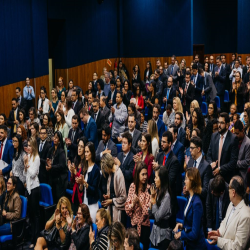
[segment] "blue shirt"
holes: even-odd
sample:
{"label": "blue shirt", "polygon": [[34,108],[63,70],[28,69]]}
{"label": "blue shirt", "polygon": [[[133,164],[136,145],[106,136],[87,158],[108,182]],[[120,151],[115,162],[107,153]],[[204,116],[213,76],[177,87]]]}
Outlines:
{"label": "blue shirt", "polygon": [[110,83],[106,84],[108,83],[104,83],[104,90],[103,90],[105,94],[105,96],[108,96],[110,89]]}
{"label": "blue shirt", "polygon": [[[28,86],[26,85],[23,90],[23,97],[27,100],[31,100],[35,98],[34,90],[32,86]],[[30,92],[31,89],[31,94]]]}

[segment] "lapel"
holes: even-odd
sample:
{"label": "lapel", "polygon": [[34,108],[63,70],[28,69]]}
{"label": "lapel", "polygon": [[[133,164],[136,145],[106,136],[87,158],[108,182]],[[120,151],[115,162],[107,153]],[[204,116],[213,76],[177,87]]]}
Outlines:
{"label": "lapel", "polygon": [[[230,209],[229,214],[226,221],[227,223],[225,228],[227,229],[231,223],[240,211],[244,204],[244,200],[242,200],[238,205],[234,213],[228,222],[227,221],[229,218],[231,211]],[[231,209],[234,207],[232,206],[229,208]]]}
{"label": "lapel", "polygon": [[201,179],[202,178],[203,166],[204,160],[203,156],[201,160],[201,161],[198,167],[199,172],[200,174]]}
{"label": "lapel", "polygon": [[[195,193],[192,198],[186,213],[186,216],[184,217],[187,217],[189,209],[190,210],[192,206],[192,205],[195,195]],[[188,203],[188,199],[184,210],[184,212]]]}
{"label": "lapel", "polygon": [[244,148],[246,143],[246,135],[245,135],[243,140],[239,151],[239,155],[238,158],[241,159],[244,152]]}
{"label": "lapel", "polygon": [[225,139],[222,149],[221,155],[221,159],[222,161],[223,152],[225,151],[226,147],[229,143],[228,144],[229,140],[229,135],[230,131],[228,131],[228,132]]}
{"label": "lapel", "polygon": [[[128,159],[130,155],[131,151],[130,150],[125,160],[122,165],[125,166],[126,166],[126,164],[128,161]],[[124,157],[124,153],[122,159],[123,162]]]}
{"label": "lapel", "polygon": [[215,159],[218,159],[219,143],[219,140],[220,136],[218,132],[217,132],[215,140],[215,148],[214,146],[215,153],[215,157],[216,155]]}

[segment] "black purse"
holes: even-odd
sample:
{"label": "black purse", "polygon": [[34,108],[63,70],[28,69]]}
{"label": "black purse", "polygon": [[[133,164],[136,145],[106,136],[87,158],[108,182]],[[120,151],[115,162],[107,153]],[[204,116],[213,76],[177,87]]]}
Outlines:
{"label": "black purse", "polygon": [[57,246],[58,242],[58,237],[60,237],[59,234],[58,229],[54,225],[51,229],[47,230],[45,230],[41,231],[41,236],[44,237],[48,245],[48,246],[56,244]]}

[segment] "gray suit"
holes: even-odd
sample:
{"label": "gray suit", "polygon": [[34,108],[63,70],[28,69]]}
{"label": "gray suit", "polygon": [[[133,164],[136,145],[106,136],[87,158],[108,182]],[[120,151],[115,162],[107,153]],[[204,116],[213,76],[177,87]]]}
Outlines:
{"label": "gray suit", "polygon": [[132,143],[131,152],[134,154],[138,153],[140,150],[139,146],[138,145],[138,141],[142,139],[141,138],[142,134],[139,130],[135,129],[133,135]]}
{"label": "gray suit", "polygon": [[248,168],[250,165],[250,139],[245,135],[240,148],[237,162],[237,169],[244,180],[245,185],[246,187],[247,183],[246,176]]}
{"label": "gray suit", "polygon": [[104,115],[105,119],[105,123],[108,124],[109,124],[109,120],[110,110],[106,105],[102,110],[102,114]]}
{"label": "gray suit", "polygon": [[[101,153],[105,150],[105,146],[103,141],[102,139],[99,143],[99,144],[96,151],[96,164],[99,165],[101,160]],[[114,157],[118,156],[117,155],[117,147],[115,143],[110,139],[107,143],[107,149],[110,150],[111,150],[111,155]]]}
{"label": "gray suit", "polygon": [[[177,81],[177,77],[178,77],[177,73],[179,70],[179,65],[178,67],[175,63],[173,70],[173,72],[172,69],[172,64],[170,65],[169,66],[167,70],[167,78],[171,76],[169,75],[172,75],[173,79],[173,83],[175,83],[176,85]],[[172,74],[171,74],[171,70],[172,72]]]}
{"label": "gray suit", "polygon": [[209,102],[214,100],[217,94],[217,91],[213,82],[212,78],[210,74],[206,72],[204,72],[204,91],[206,95],[206,101]]}

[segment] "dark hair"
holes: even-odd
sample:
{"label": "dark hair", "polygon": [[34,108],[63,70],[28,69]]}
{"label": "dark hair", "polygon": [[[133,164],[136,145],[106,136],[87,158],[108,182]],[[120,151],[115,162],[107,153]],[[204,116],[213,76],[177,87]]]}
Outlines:
{"label": "dark hair", "polygon": [[221,60],[220,56],[217,56],[216,59],[217,60],[221,61]]}
{"label": "dark hair", "polygon": [[20,93],[21,89],[20,87],[16,87],[16,91],[17,89]]}
{"label": "dark hair", "polygon": [[178,111],[178,112],[175,113],[175,115],[179,115],[182,122],[183,120],[183,114],[182,113]]}
{"label": "dark hair", "polygon": [[161,112],[161,108],[159,104],[155,104],[153,105],[153,109],[156,108],[157,108],[159,113]]}
{"label": "dark hair", "polygon": [[[138,196],[139,191],[140,179],[140,174],[143,169],[146,169],[148,171],[147,165],[144,162],[140,161],[136,163],[134,178],[135,192]],[[147,182],[145,182],[142,186],[142,192],[145,192],[147,186]]]}
{"label": "dark hair", "polygon": [[14,158],[16,162],[17,161],[20,155],[23,151],[22,136],[18,135],[20,134],[15,134],[12,138],[12,140],[16,137],[18,141],[19,145],[18,146],[18,153],[16,156],[16,151],[17,151],[14,147],[14,151],[13,160]]}
{"label": "dark hair", "polygon": [[127,106],[131,108],[134,114],[136,113],[136,108],[134,103],[131,103]]}
{"label": "dark hair", "polygon": [[178,135],[178,129],[176,125],[172,124],[169,126],[169,128],[173,128],[174,135],[175,134],[177,133]]}
{"label": "dark hair", "polygon": [[53,127],[53,122],[52,124],[51,118],[49,114],[50,113],[46,113],[42,116],[44,117],[45,115],[48,119],[48,125],[49,127]]}
{"label": "dark hair", "polygon": [[[24,109],[20,109],[18,110],[19,114],[22,113],[23,115],[23,119],[25,122],[26,118],[26,113]],[[19,117],[19,119],[20,119],[20,118]]]}
{"label": "dark hair", "polygon": [[15,101],[17,104],[17,98],[12,98],[12,101]]}
{"label": "dark hair", "polygon": [[[116,86],[116,81],[112,79],[110,81],[110,86],[111,84]],[[114,74],[113,73],[113,75],[114,75]]]}
{"label": "dark hair", "polygon": [[7,131],[7,126],[5,125],[0,125],[0,129],[3,129],[6,133]]}
{"label": "dark hair", "polygon": [[97,79],[96,83],[97,81],[97,84],[101,85],[100,86],[102,91],[104,88],[104,83],[102,79]]}
{"label": "dark hair", "polygon": [[237,120],[234,124],[234,129],[239,129],[239,131],[242,131],[244,128],[242,122],[239,120]]}
{"label": "dark hair", "polygon": [[160,191],[159,189],[157,192],[157,201],[156,203],[159,209],[162,200],[165,196],[167,191],[168,192],[169,192],[171,198],[169,182],[169,177],[167,168],[164,166],[161,165],[154,171],[157,172],[160,179],[161,185]]}
{"label": "dark hair", "polygon": [[40,132],[42,130],[46,130],[46,134],[47,133],[47,129],[46,129],[45,125],[42,125],[40,129]]}
{"label": "dark hair", "polygon": [[76,97],[77,95],[79,98],[79,93],[78,89],[74,89],[71,91],[76,93]]}
{"label": "dark hair", "polygon": [[191,135],[193,131],[196,131],[197,135],[197,136],[201,138],[201,132],[199,128],[193,128],[191,133]]}
{"label": "dark hair", "polygon": [[39,126],[37,122],[33,122],[30,124],[30,128],[32,125],[35,129],[37,133],[39,130]]}
{"label": "dark hair", "polygon": [[212,121],[208,121],[206,127],[205,127],[202,139],[203,151],[205,154],[206,155],[209,148],[210,143],[212,134],[213,134],[213,125]]}
{"label": "dark hair", "polygon": [[92,220],[90,214],[89,207],[85,204],[83,203],[79,205],[79,208],[81,208],[81,212],[83,217],[88,225],[91,226],[92,226]]}
{"label": "dark hair", "polygon": [[225,123],[229,123],[230,121],[230,119],[228,113],[224,112],[222,112],[221,114],[220,112],[220,117],[223,117],[225,119]]}
{"label": "dark hair", "polygon": [[78,121],[78,115],[73,115],[72,118],[73,119]]}
{"label": "dark hair", "polygon": [[[63,127],[66,122],[65,119],[64,112],[62,110],[58,110],[55,115],[56,115],[56,124],[58,128],[58,130],[61,125]],[[59,114],[61,118],[61,120],[59,123],[57,120],[57,114]]]}
{"label": "dark hair", "polygon": [[[133,86],[133,96],[136,97],[138,96],[138,98],[141,94],[141,87],[139,83],[134,83]],[[139,93],[137,96],[137,88],[139,88]]]}
{"label": "dark hair", "polygon": [[47,93],[46,88],[43,86],[40,88],[40,92],[42,89],[46,95]]}
{"label": "dark hair", "polygon": [[[88,167],[86,163],[86,161],[85,156],[82,160],[81,157],[77,154],[74,159],[74,164],[77,171],[78,171],[78,167],[80,163],[81,165],[81,169],[84,170],[82,169],[86,170]],[[77,143],[78,145],[80,141],[82,141],[84,145],[84,149],[88,141],[86,137],[84,136],[82,137],[80,139],[79,138]]]}
{"label": "dark hair", "polygon": [[154,81],[150,82],[150,83],[154,89],[154,94],[156,94],[156,83],[157,82]]}
{"label": "dark hair", "polygon": [[122,92],[121,91],[117,91],[116,95],[116,97],[119,93],[121,98],[122,96]]}
{"label": "dark hair", "polygon": [[[59,139],[59,144],[57,148],[59,149],[60,148],[64,150],[64,146],[62,133],[60,131],[56,131],[54,134],[54,136],[57,135]],[[55,147],[54,145],[53,147]]]}
{"label": "dark hair", "polygon": [[217,119],[218,118],[218,114],[217,105],[215,101],[211,101],[208,106],[211,104],[213,105],[213,114],[212,118],[216,118]]}
{"label": "dark hair", "polygon": [[183,244],[181,240],[179,240],[173,239],[170,243],[167,250],[183,250],[184,248],[183,249]]}
{"label": "dark hair", "polygon": [[200,148],[200,152],[202,152],[202,141],[200,137],[197,137],[195,136],[191,138],[190,141],[190,145],[192,142],[195,146]]}
{"label": "dark hair", "polygon": [[109,136],[111,135],[111,129],[109,125],[105,125],[102,127],[102,131],[105,131],[105,134]]}
{"label": "dark hair", "polygon": [[195,111],[196,112],[197,118],[197,126],[200,130],[201,132],[201,134],[204,129],[204,115],[203,117],[202,112],[200,108],[194,108],[192,115]]}
{"label": "dark hair", "polygon": [[17,182],[18,182],[17,177],[13,176],[10,176],[9,179],[12,179],[13,186],[15,186],[15,188],[12,194],[13,195],[15,194],[13,193],[18,193]]}
{"label": "dark hair", "polygon": [[2,116],[4,119],[4,125],[8,124],[7,123],[7,119],[5,114],[3,113],[1,113],[0,116]]}
{"label": "dark hair", "polygon": [[162,137],[167,137],[168,141],[169,144],[170,142],[172,146],[173,141],[173,137],[171,132],[169,131],[165,131],[164,133],[163,131]]}
{"label": "dark hair", "polygon": [[134,228],[130,228],[128,229],[127,229],[125,237],[126,238],[128,239],[128,244],[129,246],[133,246],[134,248],[134,250],[140,250],[140,238],[138,233],[136,229]]}
{"label": "dark hair", "polygon": [[124,138],[128,140],[128,144],[131,144],[132,146],[132,135],[127,131],[122,134],[122,138]]}
{"label": "dark hair", "polygon": [[148,133],[144,132],[143,134],[142,132],[142,136],[144,136],[147,142],[148,146],[148,154],[152,154],[152,150],[151,139],[151,135]]}
{"label": "dark hair", "polygon": [[210,187],[211,191],[216,195],[220,195],[221,193],[225,191],[225,182],[224,178],[220,175],[217,175],[211,182]]}
{"label": "dark hair", "polygon": [[68,110],[70,110],[72,107],[72,103],[73,103],[71,99],[71,97],[67,97],[66,100],[66,105]]}
{"label": "dark hair", "polygon": [[94,164],[95,162],[95,147],[93,143],[94,142],[89,142],[84,146],[87,147],[88,147],[91,153],[91,159]]}
{"label": "dark hair", "polygon": [[94,103],[94,102],[98,104],[99,105],[100,104],[100,100],[98,98],[94,98],[92,102]]}
{"label": "dark hair", "polygon": [[31,107],[28,112],[28,113],[32,112],[34,114],[34,118],[37,118],[37,113],[35,107]]}
{"label": "dark hair", "polygon": [[136,121],[136,119],[135,114],[130,114],[129,113],[128,118],[130,117],[134,117],[134,121]]}
{"label": "dark hair", "polygon": [[248,194],[247,196],[244,184],[244,181],[242,177],[240,176],[233,176],[231,180],[231,184],[229,184],[229,189],[234,189],[237,194],[243,199],[244,199],[245,204],[248,206]]}
{"label": "dark hair", "polygon": [[195,62],[192,66],[192,70],[193,69],[197,70],[198,68],[197,64]]}
{"label": "dark hair", "polygon": [[166,108],[166,110],[168,110],[172,111],[172,107],[171,104],[168,104]]}
{"label": "dark hair", "polygon": [[[186,75],[187,77],[187,75],[191,77],[191,73],[190,72],[186,72],[185,76]],[[189,68],[188,66],[187,68]]]}

